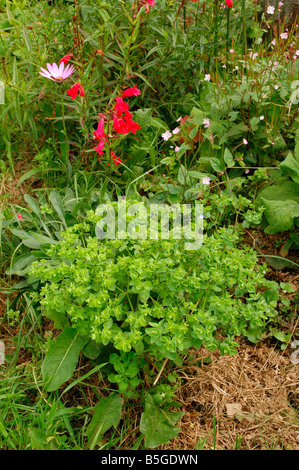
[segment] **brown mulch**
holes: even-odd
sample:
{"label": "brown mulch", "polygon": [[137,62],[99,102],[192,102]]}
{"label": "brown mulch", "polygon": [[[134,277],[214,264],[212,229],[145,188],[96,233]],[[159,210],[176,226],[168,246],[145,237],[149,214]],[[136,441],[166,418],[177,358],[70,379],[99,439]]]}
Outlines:
{"label": "brown mulch", "polygon": [[[177,392],[176,396],[183,405],[182,409],[186,412],[180,423],[181,433],[167,445],[162,445],[160,449],[175,449],[179,450],[194,449],[208,436],[204,446],[205,449],[232,450],[236,448],[243,450],[264,450],[268,449],[283,450],[299,450],[299,365],[293,365],[290,361],[290,350],[281,351],[263,343],[252,345],[244,342],[240,347],[236,356],[221,356],[212,353],[212,362],[208,364],[193,363],[179,372],[185,382]],[[200,350],[202,357],[210,356],[208,351]]]}

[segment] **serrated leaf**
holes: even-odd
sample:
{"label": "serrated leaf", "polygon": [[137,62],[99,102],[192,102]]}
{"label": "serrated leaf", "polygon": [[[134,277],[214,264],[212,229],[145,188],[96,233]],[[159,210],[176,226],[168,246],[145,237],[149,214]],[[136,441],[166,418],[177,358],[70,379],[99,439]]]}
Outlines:
{"label": "serrated leaf", "polygon": [[72,376],[77,364],[78,358],[81,351],[89,339],[83,338],[74,328],[65,328],[60,334],[57,339],[56,342],[51,345],[45,357],[41,367],[43,378],[45,382],[45,389],[50,392],[57,389]]}
{"label": "serrated leaf", "polygon": [[172,412],[165,408],[160,408],[154,403],[153,399],[149,393],[146,393],[145,409],[141,417],[140,426],[140,430],[145,436],[145,447],[150,448],[154,448],[160,445],[168,443],[172,439],[176,437],[180,431],[180,429],[174,425],[181,419],[185,412]]}
{"label": "serrated leaf", "polygon": [[103,398],[99,402],[94,409],[93,417],[89,426],[87,429],[88,445],[87,444],[88,449],[93,450],[96,445],[100,445],[103,435],[107,430],[113,426],[116,428],[121,420],[123,401],[120,394],[112,393],[109,397]]}

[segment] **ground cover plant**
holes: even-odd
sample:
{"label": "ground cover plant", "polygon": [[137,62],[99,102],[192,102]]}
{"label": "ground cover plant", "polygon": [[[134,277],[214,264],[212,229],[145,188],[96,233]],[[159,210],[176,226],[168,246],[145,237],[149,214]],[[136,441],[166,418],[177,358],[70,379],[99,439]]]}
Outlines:
{"label": "ground cover plant", "polygon": [[[298,362],[299,132],[298,128],[299,76],[298,16],[287,1],[219,0],[122,0],[118,1],[62,0],[43,2],[33,0],[0,0],[0,141],[1,201],[0,224],[1,257],[0,338],[0,441],[2,449],[66,450],[227,449],[298,449]],[[162,212],[152,228],[146,222],[155,206]],[[201,234],[203,243],[193,247],[190,241]],[[121,203],[127,208],[124,226]],[[191,211],[185,220],[185,208]]]}

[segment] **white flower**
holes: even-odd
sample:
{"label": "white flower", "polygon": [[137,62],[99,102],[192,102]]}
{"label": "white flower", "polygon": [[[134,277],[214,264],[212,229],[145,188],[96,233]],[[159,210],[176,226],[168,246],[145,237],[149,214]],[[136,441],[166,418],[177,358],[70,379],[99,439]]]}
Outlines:
{"label": "white flower", "polygon": [[270,44],[271,45],[275,46],[276,42],[276,38],[275,40],[274,38]]}
{"label": "white flower", "polygon": [[264,120],[264,115],[262,115],[258,118],[261,120]]}
{"label": "white flower", "polygon": [[288,34],[286,31],[285,33],[281,33],[280,36],[282,39],[288,39]]}
{"label": "white flower", "polygon": [[280,86],[276,85],[273,87],[277,90],[279,87]]}
{"label": "white flower", "polygon": [[296,50],[296,54],[295,52],[296,56],[299,56],[299,50]]}
{"label": "white flower", "polygon": [[180,149],[180,147],[176,146],[174,150],[176,152],[178,152]]}
{"label": "white flower", "polygon": [[168,129],[166,132],[162,134],[162,138],[166,141],[172,137],[172,135],[170,131]]}
{"label": "white flower", "polygon": [[202,184],[207,185],[211,184],[210,183],[210,177],[205,177],[203,178],[202,179]]}
{"label": "white flower", "polygon": [[210,81],[210,74],[205,74],[205,76],[204,80],[206,81]]}
{"label": "white flower", "polygon": [[273,15],[275,11],[275,7],[273,6],[268,6],[267,11],[267,13]]}
{"label": "white flower", "polygon": [[177,120],[177,122],[180,122],[182,118],[182,116],[180,116]]}
{"label": "white flower", "polygon": [[248,144],[248,142],[244,137],[243,139],[243,144],[246,145]]}
{"label": "white flower", "polygon": [[257,52],[253,53],[252,50],[249,55],[252,59],[253,60],[255,60],[258,55],[258,53]]}
{"label": "white flower", "polygon": [[211,123],[210,125],[210,120],[208,118],[204,118],[203,121],[204,127],[206,128],[210,127]]}
{"label": "white flower", "polygon": [[181,130],[177,127],[172,131],[172,135],[173,133],[174,135],[179,133],[180,131]]}

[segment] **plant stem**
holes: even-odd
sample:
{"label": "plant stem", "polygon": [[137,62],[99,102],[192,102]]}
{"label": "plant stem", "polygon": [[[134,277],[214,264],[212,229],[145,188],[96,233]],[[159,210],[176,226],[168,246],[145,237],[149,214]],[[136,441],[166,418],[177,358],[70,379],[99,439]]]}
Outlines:
{"label": "plant stem", "polygon": [[70,170],[69,151],[69,143],[65,122],[64,103],[64,97],[63,92],[61,87],[61,114],[62,120],[63,132],[65,140],[65,142],[64,163],[66,167],[68,176],[68,180],[70,180]]}

